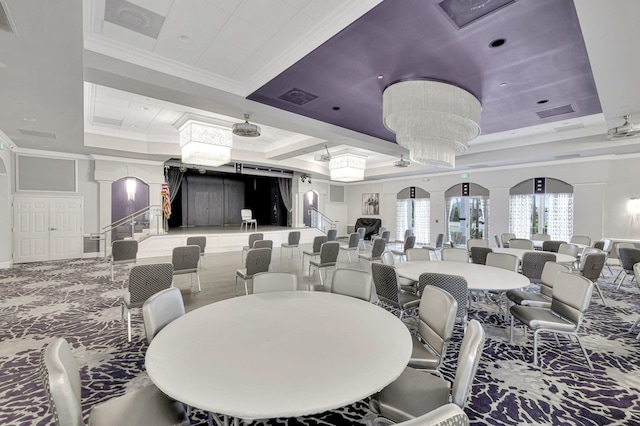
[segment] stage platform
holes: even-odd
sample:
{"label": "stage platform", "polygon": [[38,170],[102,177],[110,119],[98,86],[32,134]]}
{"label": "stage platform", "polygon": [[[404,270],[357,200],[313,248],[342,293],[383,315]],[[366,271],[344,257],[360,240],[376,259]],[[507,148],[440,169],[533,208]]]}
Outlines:
{"label": "stage platform", "polygon": [[186,245],[186,241],[189,236],[205,236],[207,240],[205,252],[210,253],[241,251],[243,246],[247,246],[249,233],[259,232],[264,234],[264,239],[272,240],[274,249],[287,242],[289,231],[301,231],[300,244],[311,244],[315,236],[323,235],[318,229],[309,227],[299,228],[293,228],[277,226],[259,226],[257,231],[252,230],[246,231],[237,228],[223,227],[203,227],[181,228],[171,228],[167,234],[161,235],[153,235],[141,241],[139,245],[138,258],[143,258],[163,256],[170,256],[174,247]]}

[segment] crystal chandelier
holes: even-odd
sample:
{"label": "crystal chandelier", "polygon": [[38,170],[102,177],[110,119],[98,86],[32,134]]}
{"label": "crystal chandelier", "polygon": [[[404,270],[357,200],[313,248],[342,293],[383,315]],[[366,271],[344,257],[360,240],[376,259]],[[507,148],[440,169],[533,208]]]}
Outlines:
{"label": "crystal chandelier", "polygon": [[228,163],[231,159],[232,133],[229,129],[190,119],[188,119],[179,127],[180,139],[180,143],[182,154],[182,162],[189,164],[217,167]]}
{"label": "crystal chandelier", "polygon": [[366,167],[366,158],[363,156],[349,152],[345,152],[338,154],[332,155],[329,163],[330,175],[330,179],[334,181],[351,182],[364,180],[364,171]]}
{"label": "crystal chandelier", "polygon": [[481,110],[481,105],[478,99],[469,92],[448,83],[428,80],[408,80],[389,85],[383,92],[383,122],[388,129],[395,133],[397,143],[410,150],[410,160],[420,164],[443,168],[455,168],[455,155],[466,152],[468,142],[478,136],[480,132],[479,122]]}

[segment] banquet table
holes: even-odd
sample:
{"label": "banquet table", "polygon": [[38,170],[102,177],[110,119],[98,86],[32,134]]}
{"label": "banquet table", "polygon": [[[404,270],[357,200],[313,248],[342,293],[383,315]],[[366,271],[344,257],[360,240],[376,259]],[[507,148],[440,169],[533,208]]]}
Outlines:
{"label": "banquet table", "polygon": [[411,337],[407,327],[394,315],[375,305],[355,298],[324,292],[295,291],[258,294],[223,300],[192,311],[169,324],[152,341],[146,353],[146,369],[152,382],[166,394],[186,404],[220,415],[233,417],[235,421],[309,415],[344,406],[362,399],[380,390],[397,378],[407,365],[412,351]]}
{"label": "banquet table", "polygon": [[[519,260],[522,261],[522,256],[527,252],[531,252],[540,253],[540,251],[530,250],[525,249],[505,248],[493,248],[493,252],[498,253],[503,253],[512,254],[518,257]],[[556,253],[552,253],[556,255],[556,263],[565,263],[569,264],[576,261],[576,257],[564,254]]]}
{"label": "banquet table", "polygon": [[418,281],[421,274],[426,272],[463,276],[467,282],[469,290],[478,291],[492,291],[501,292],[526,286],[530,284],[529,278],[515,272],[504,269],[471,263],[467,263],[446,261],[409,261],[394,265],[400,277],[406,278],[414,281]]}

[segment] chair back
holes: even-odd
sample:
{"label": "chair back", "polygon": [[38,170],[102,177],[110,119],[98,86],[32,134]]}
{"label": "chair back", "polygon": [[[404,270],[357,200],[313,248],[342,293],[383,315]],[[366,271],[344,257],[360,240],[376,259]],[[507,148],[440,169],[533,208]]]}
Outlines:
{"label": "chair back", "polygon": [[288,235],[288,245],[291,246],[295,246],[299,245],[299,243],[301,236],[301,232],[299,231],[290,231]]}
{"label": "chair back", "polygon": [[248,246],[249,248],[253,248],[256,241],[261,240],[265,237],[264,236],[263,233],[250,233],[248,237]]}
{"label": "chair back", "polygon": [[521,249],[530,250],[534,250],[534,245],[532,240],[526,239],[525,239],[514,238],[509,241],[509,248]]}
{"label": "chair back", "polygon": [[143,320],[147,342],[151,343],[156,334],[171,322],[185,314],[185,309],[182,294],[178,288],[173,287],[161,291],[153,295],[146,300],[142,307]]}
{"label": "chair back", "polygon": [[314,238],[312,246],[312,253],[317,256],[320,252],[321,247],[326,241],[327,243],[327,236],[321,235],[323,236],[318,236],[314,237]]}
{"label": "chair back", "polygon": [[527,252],[523,254],[521,268],[522,266],[522,274],[534,282],[539,282],[541,278],[545,263],[548,262],[556,262],[556,254],[542,251],[537,252]]}
{"label": "chair back", "polygon": [[46,346],[42,353],[40,369],[40,374],[56,424],[62,426],[84,426],[81,402],[81,383],[78,365],[70,349],[68,342],[63,338],[56,338]]}
{"label": "chair back", "polygon": [[391,232],[388,230],[386,230],[379,235],[381,235],[381,239],[385,240],[385,242],[389,243],[390,237]]}
{"label": "chair back", "polygon": [[[585,247],[580,253],[580,260],[581,260],[580,264],[582,264],[582,259],[583,259],[585,255],[595,253],[602,253],[604,252],[600,249],[595,247]],[[582,270],[582,267],[580,266],[579,270]]]}
{"label": "chair back", "polygon": [[402,426],[469,426],[469,419],[464,410],[454,403],[448,403],[437,408],[422,415],[401,423]]}
{"label": "chair back", "polygon": [[398,306],[399,302],[398,295],[399,288],[397,271],[395,267],[390,265],[386,265],[381,263],[372,263],[371,266],[373,282],[379,299],[394,306]]}
{"label": "chair back", "polygon": [[485,338],[485,333],[480,323],[476,319],[469,321],[461,343],[456,371],[452,387],[451,401],[461,408],[463,408],[472,386],[483,350]]}
{"label": "chair back", "polygon": [[361,270],[337,268],[333,273],[332,279],[331,292],[334,293],[357,298],[367,301],[371,301],[371,273]]}
{"label": "chair back", "polygon": [[247,278],[251,278],[254,275],[261,272],[268,272],[271,260],[271,248],[253,248],[248,251],[245,261],[246,274]]}
{"label": "chair back", "polygon": [[250,209],[241,209],[240,214],[241,212],[241,220],[248,220],[252,219],[252,210]]}
{"label": "chair back", "polygon": [[469,254],[467,250],[462,248],[443,248],[441,257],[443,261],[449,261],[467,263],[469,262]]}
{"label": "chair back", "polygon": [[138,240],[118,240],[112,242],[112,252],[111,254],[113,262],[118,262],[135,261],[137,256],[138,248]]}
{"label": "chair back", "polygon": [[201,255],[204,254],[206,246],[206,237],[204,236],[191,236],[187,238],[186,245],[195,245],[199,246]]}
{"label": "chair back", "polygon": [[640,262],[640,249],[634,248],[627,248],[623,247],[619,249],[619,254],[620,262],[622,267],[627,273],[631,273],[635,264]]}
{"label": "chair back", "polygon": [[173,274],[180,274],[197,272],[198,267],[198,263],[200,256],[200,247],[196,245],[189,245],[187,246],[183,246],[175,247],[172,252],[172,256]]}
{"label": "chair back", "polygon": [[495,253],[491,252],[486,255],[486,260],[485,265],[499,268],[512,271],[514,272],[518,272],[518,268],[520,264],[520,261],[517,256],[511,254],[503,253]]}
{"label": "chair back", "polygon": [[468,286],[466,280],[460,276],[434,273],[424,273],[419,276],[418,287],[418,293],[422,294],[425,288],[430,285],[441,289],[447,292],[453,296],[457,303],[456,320],[459,322],[466,323],[467,316]]}
{"label": "chair back", "polygon": [[297,291],[297,275],[292,273],[282,272],[261,272],[255,274],[253,277],[253,294],[257,294],[270,292],[291,291]]}
{"label": "chair back", "polygon": [[471,258],[472,262],[477,264],[486,265],[486,259],[488,254],[493,252],[492,248],[478,246],[474,246],[470,248]]}
{"label": "chair back", "polygon": [[383,232],[387,231],[389,229],[385,226],[380,226],[378,230],[377,235],[381,236]]}
{"label": "chair back", "polygon": [[634,243],[627,243],[621,242],[619,243],[615,243],[614,246],[614,251],[617,257],[620,259],[620,249],[625,248],[636,248]]}
{"label": "chair back", "polygon": [[501,235],[501,239],[503,247],[508,248],[510,247],[510,240],[516,238],[516,235],[512,233],[502,233]]}
{"label": "chair back", "polygon": [[404,243],[403,252],[407,253],[405,252],[409,249],[410,249],[414,248],[416,240],[416,237],[413,235],[411,235],[406,237]]}
{"label": "chair back", "polygon": [[266,248],[273,249],[273,241],[271,240],[266,240],[263,239],[255,241],[252,248]]}
{"label": "chair back", "polygon": [[633,271],[636,282],[640,282],[640,263],[636,263],[635,265],[634,263]]}
{"label": "chair back", "polygon": [[406,239],[409,235],[410,236],[414,235],[414,233],[412,229],[406,229],[404,233],[404,237],[402,238]]}
{"label": "chair back", "polygon": [[366,236],[366,228],[362,227],[358,227],[356,231],[359,235],[360,236],[360,240],[364,240]]}
{"label": "chair back", "polygon": [[577,246],[578,245],[565,243],[560,245],[558,250],[558,254],[563,254],[575,257],[577,257],[577,256],[579,252],[579,247]]}
{"label": "chair back", "polygon": [[391,251],[384,251],[382,255],[381,256],[381,262],[386,265],[393,265],[395,264],[395,260],[394,255]]}
{"label": "chair back", "polygon": [[336,241],[337,239],[337,229],[329,229],[327,232],[327,241]]}
{"label": "chair back", "polygon": [[546,262],[543,267],[542,274],[540,280],[540,293],[550,299],[552,298],[553,290],[557,277],[559,272],[571,272],[571,268],[569,266],[553,262]]}
{"label": "chair back", "polygon": [[[160,263],[158,264],[153,264],[137,265],[132,268],[130,272],[128,289],[130,294],[130,303],[140,305],[150,297],[160,291],[171,287],[173,279],[174,266],[169,263]],[[186,246],[193,247],[197,250],[196,259],[199,259],[199,250],[198,246]]]}
{"label": "chair back", "polygon": [[604,247],[605,249],[605,244],[606,244],[604,240],[599,240],[601,241],[595,241],[592,245],[593,248],[596,248],[603,251]]}
{"label": "chair back", "polygon": [[444,234],[442,233],[441,233],[437,235],[436,241],[435,248],[438,249],[443,247],[444,238]]}
{"label": "chair back", "polygon": [[571,243],[582,244],[588,246],[591,244],[591,239],[589,236],[585,236],[575,235],[571,237],[570,242]]}
{"label": "chair back", "polygon": [[426,286],[422,293],[418,313],[418,332],[422,339],[429,347],[435,351],[439,358],[439,365],[444,356],[449,342],[452,336],[458,309],[458,304],[455,298],[448,292],[440,288],[433,286]]}
{"label": "chair back", "polygon": [[578,329],[583,319],[584,314],[590,303],[594,286],[590,280],[578,274],[561,272],[557,276],[553,290],[551,311],[576,325],[574,331]]}
{"label": "chair back", "polygon": [[486,240],[482,239],[473,238],[468,240],[467,241],[467,248],[470,253],[472,247],[487,247],[488,245]]}
{"label": "chair back", "polygon": [[611,251],[613,247],[613,243],[611,239],[603,239],[604,245],[601,249],[602,249],[608,256]]}
{"label": "chair back", "polygon": [[[348,248],[353,249],[357,249],[361,238],[359,233],[352,233],[349,235]],[[359,229],[363,229],[365,228],[361,228]]]}
{"label": "chair back", "polygon": [[496,246],[499,248],[501,247],[501,242],[499,236],[496,234],[494,234],[494,238]]}
{"label": "chair back", "polygon": [[532,237],[532,241],[547,241],[551,240],[551,236],[548,234],[533,234]]}
{"label": "chair back", "polygon": [[548,241],[543,241],[542,247],[542,251],[557,253],[559,249],[560,245],[567,243],[565,241],[555,240],[546,240]]}
{"label": "chair back", "polygon": [[593,252],[586,254],[582,254],[580,262],[580,271],[583,276],[589,279],[594,282],[599,278],[603,268],[606,261],[606,254],[602,252]]}
{"label": "chair back", "polygon": [[339,253],[340,248],[340,244],[336,241],[322,243],[320,251],[320,258],[319,267],[335,266]]}
{"label": "chair back", "polygon": [[380,238],[374,240],[372,247],[370,260],[377,260],[381,259],[381,257],[386,248],[386,244],[387,242],[384,238]]}
{"label": "chair back", "polygon": [[430,251],[422,248],[412,248],[407,250],[405,254],[408,261],[431,261],[430,255]]}

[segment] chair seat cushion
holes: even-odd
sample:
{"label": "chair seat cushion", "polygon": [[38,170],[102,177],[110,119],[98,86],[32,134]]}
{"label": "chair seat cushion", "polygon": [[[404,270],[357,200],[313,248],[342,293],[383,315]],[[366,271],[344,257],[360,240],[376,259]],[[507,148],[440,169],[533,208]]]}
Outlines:
{"label": "chair seat cushion", "polygon": [[382,416],[397,422],[406,421],[431,411],[449,402],[450,388],[449,382],[432,374],[407,367],[399,377],[375,396],[375,400],[372,404],[374,409],[378,410]]}
{"label": "chair seat cushion", "polygon": [[400,256],[404,256],[404,254],[405,254],[403,250],[391,250],[391,252],[395,255]]}
{"label": "chair seat cushion", "polygon": [[319,261],[315,261],[311,260],[310,263],[310,265],[317,267],[326,267],[335,266],[336,264],[336,262],[330,262],[322,263]]}
{"label": "chair seat cushion", "polygon": [[246,269],[241,269],[237,270],[237,276],[243,279],[246,279],[247,275],[247,269],[245,268]]}
{"label": "chair seat cushion", "polygon": [[419,306],[420,301],[420,297],[412,293],[406,292],[399,292],[398,297],[400,306],[404,309],[406,309]]}
{"label": "chair seat cushion", "polygon": [[188,425],[189,422],[185,414],[183,405],[165,395],[156,386],[151,385],[116,398],[111,399],[102,404],[97,405],[92,409],[89,421],[89,426],[116,425],[141,425],[145,424],[152,425]]}
{"label": "chair seat cushion", "polygon": [[136,303],[132,303],[131,300],[131,296],[129,292],[123,294],[122,301],[127,308],[127,309],[138,308],[142,307],[144,303],[144,301]]}
{"label": "chair seat cushion", "polygon": [[413,347],[411,357],[407,366],[418,369],[426,369],[433,370],[437,368],[440,363],[440,357],[423,344],[419,339],[414,336],[412,336]]}
{"label": "chair seat cushion", "polygon": [[547,308],[551,307],[551,299],[543,295],[538,293],[530,292],[519,290],[509,290],[506,294],[508,299],[514,302],[515,304],[525,306],[531,306]]}
{"label": "chair seat cushion", "polygon": [[512,315],[530,328],[535,330],[541,328],[552,328],[561,331],[566,331],[570,332],[576,330],[576,325],[558,316],[549,309],[536,307],[515,305],[510,310]]}

